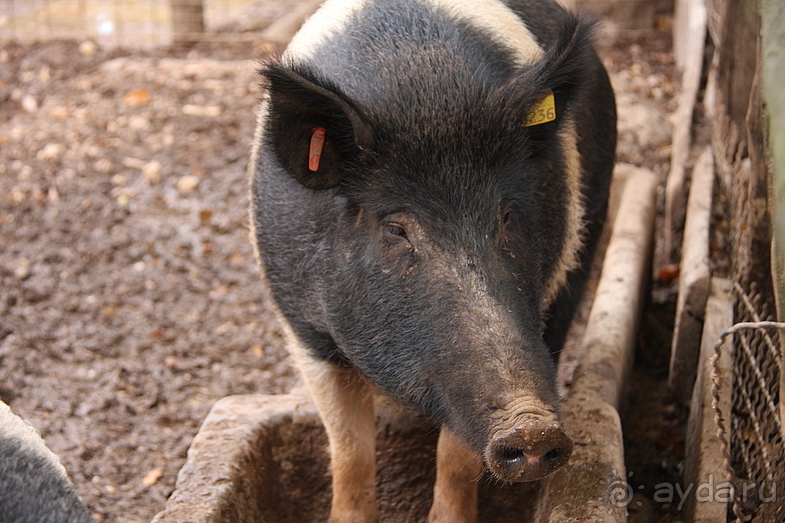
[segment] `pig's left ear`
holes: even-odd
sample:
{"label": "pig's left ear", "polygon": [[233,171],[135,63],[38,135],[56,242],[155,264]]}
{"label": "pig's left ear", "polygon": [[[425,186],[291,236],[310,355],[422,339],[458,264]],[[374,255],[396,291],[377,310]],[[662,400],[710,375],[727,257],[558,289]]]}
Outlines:
{"label": "pig's left ear", "polygon": [[562,23],[561,35],[547,51],[536,74],[554,94],[556,103],[557,115],[560,108],[564,114],[566,108],[581,97],[581,92],[593,89],[593,83],[598,75],[596,69],[602,67],[592,49],[592,42],[595,24],[590,20],[583,18],[578,18],[569,14]]}
{"label": "pig's left ear", "polygon": [[261,71],[266,83],[270,100],[267,118],[268,140],[278,161],[291,176],[305,187],[316,190],[333,188],[339,184],[348,166],[357,161],[361,151],[371,142],[371,130],[356,108],[333,87],[317,80],[306,69],[298,70],[273,62],[265,65]]}
{"label": "pig's left ear", "polygon": [[[582,103],[582,92],[590,92],[596,77],[596,69],[601,66],[591,48],[594,23],[569,14],[565,16],[558,31],[559,36],[546,51],[542,59],[531,67],[525,69],[497,91],[496,96],[507,100],[517,113],[515,117],[516,121],[532,127],[534,134],[553,132],[571,111],[575,104]],[[547,117],[543,114],[539,114],[540,118],[531,123],[534,114],[552,112],[555,118]],[[541,125],[555,121],[554,125]]]}

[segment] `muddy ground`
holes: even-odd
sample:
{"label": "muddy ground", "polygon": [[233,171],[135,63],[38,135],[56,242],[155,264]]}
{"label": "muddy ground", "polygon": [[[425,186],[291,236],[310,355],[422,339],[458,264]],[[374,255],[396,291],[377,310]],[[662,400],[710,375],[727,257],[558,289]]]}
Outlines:
{"label": "muddy ground", "polygon": [[[61,459],[94,517],[101,522],[149,522],[170,494],[190,442],[211,405],[224,395],[246,393],[283,393],[298,382],[263,297],[248,236],[246,169],[259,93],[254,65],[270,48],[255,44],[200,44],[188,49],[168,48],[151,51],[105,50],[74,41],[0,47],[0,398],[33,424]],[[667,32],[656,32],[633,39],[602,39],[602,53],[618,93],[620,120],[619,160],[651,168],[664,179],[668,164],[671,114],[678,87]],[[649,434],[654,444],[665,437],[657,430]],[[661,450],[673,454],[666,442]],[[665,405],[659,395],[653,403]]]}

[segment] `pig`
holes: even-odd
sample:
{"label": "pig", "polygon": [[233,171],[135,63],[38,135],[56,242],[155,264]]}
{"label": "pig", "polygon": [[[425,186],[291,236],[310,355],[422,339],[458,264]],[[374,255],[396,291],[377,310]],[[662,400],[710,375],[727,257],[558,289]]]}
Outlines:
{"label": "pig", "polygon": [[292,354],[319,411],[328,434],[333,486],[330,522],[371,522],[376,520],[374,394],[381,393],[421,413],[440,426],[431,522],[475,522],[477,515],[477,481],[484,468],[503,482],[528,482],[545,477],[569,460],[573,444],[560,423],[555,364],[584,284],[604,218],[616,144],[615,100],[607,74],[592,45],[593,22],[572,14],[550,0],[329,0],[307,21],[280,56],[263,64],[261,72],[265,88],[250,165],[252,234],[264,280],[282,324]]}
{"label": "pig", "polygon": [[58,458],[46,445],[34,428],[12,412],[5,403],[0,402],[0,523],[94,523],[86,506],[82,503]]}

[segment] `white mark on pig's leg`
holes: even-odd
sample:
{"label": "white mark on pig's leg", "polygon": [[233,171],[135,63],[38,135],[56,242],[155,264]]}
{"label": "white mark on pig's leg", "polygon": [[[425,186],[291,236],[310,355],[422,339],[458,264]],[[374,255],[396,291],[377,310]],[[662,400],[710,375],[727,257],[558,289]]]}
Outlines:
{"label": "white mark on pig's leg", "polygon": [[303,375],[323,421],[329,438],[333,481],[333,493],[330,523],[372,523],[376,521],[375,478],[375,421],[373,401],[373,388],[365,377],[354,369],[341,367],[310,357],[301,347],[292,351],[298,366]]}
{"label": "white mark on pig's leg", "polygon": [[443,426],[440,433],[437,449],[437,471],[434,492],[434,500],[428,516],[428,523],[474,523],[477,519],[477,509],[478,481],[483,468],[482,460],[476,453],[471,450],[450,430]]}

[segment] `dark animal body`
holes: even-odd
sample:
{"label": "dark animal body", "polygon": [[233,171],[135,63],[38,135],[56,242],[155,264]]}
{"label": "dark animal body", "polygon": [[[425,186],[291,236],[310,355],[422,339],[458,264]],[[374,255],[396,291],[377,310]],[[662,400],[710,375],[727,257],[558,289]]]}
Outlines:
{"label": "dark animal body", "polygon": [[591,25],[547,0],[329,0],[300,30],[281,58],[263,66],[266,88],[251,166],[253,230],[264,276],[281,316],[296,361],[314,397],[330,437],[333,477],[332,522],[375,520],[373,394],[378,389],[441,424],[432,521],[472,521],[476,516],[476,480],[484,463],[495,476],[506,481],[532,481],[548,474],[567,462],[573,445],[559,423],[554,363],[577,304],[603,222],[616,142],[615,102],[608,77],[591,45]]}
{"label": "dark animal body", "polygon": [[0,523],[93,523],[88,511],[80,500],[62,465],[56,455],[46,447],[44,441],[34,429],[11,411],[5,404],[0,402]]}

